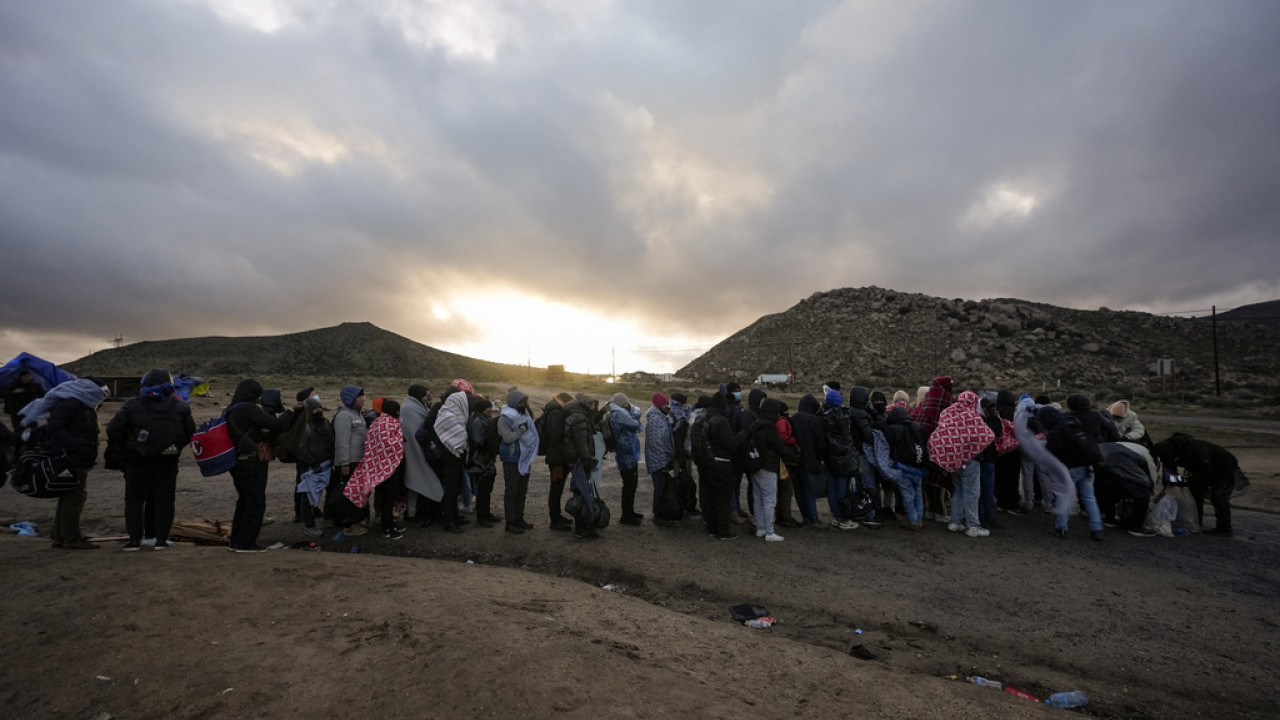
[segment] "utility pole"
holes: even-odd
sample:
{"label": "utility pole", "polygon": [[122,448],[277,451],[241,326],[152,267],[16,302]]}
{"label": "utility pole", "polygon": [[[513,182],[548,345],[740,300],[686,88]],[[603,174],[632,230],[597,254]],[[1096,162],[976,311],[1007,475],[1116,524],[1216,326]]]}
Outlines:
{"label": "utility pole", "polygon": [[1218,340],[1216,317],[1216,305],[1212,306],[1212,335],[1215,382],[1215,395],[1220,397],[1221,393]]}

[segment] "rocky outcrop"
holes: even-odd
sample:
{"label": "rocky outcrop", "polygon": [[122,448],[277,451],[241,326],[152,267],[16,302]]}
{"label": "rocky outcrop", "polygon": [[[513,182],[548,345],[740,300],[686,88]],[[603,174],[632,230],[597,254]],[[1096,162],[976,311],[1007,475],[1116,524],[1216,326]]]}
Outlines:
{"label": "rocky outcrop", "polygon": [[[952,375],[962,387],[1038,390],[1059,387],[1107,395],[1137,395],[1161,388],[1154,366],[1158,358],[1174,358],[1176,388],[1210,393],[1214,387],[1214,348],[1211,326],[1204,320],[1105,309],[1083,311],[1012,299],[969,300],[940,298],[873,287],[818,292],[782,313],[765,316],[720,343],[677,373],[682,376],[717,381],[730,377],[751,378],[763,373],[793,372],[798,388],[815,388],[828,379],[879,387],[914,388],[941,374]],[[1218,323],[1219,370],[1224,391],[1264,396],[1275,392],[1280,383],[1280,331],[1244,324]]]}

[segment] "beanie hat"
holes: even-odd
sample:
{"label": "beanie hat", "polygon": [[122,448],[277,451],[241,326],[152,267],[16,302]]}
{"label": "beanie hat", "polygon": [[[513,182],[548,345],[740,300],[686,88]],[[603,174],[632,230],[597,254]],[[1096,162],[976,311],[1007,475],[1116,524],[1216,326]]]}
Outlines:
{"label": "beanie hat", "polygon": [[825,401],[832,406],[841,406],[843,403],[843,397],[839,390],[835,389],[829,389],[825,395]]}
{"label": "beanie hat", "polygon": [[303,402],[312,395],[314,391],[314,387],[309,387],[299,391],[296,395],[297,402]]}
{"label": "beanie hat", "polygon": [[629,398],[623,393],[619,392],[612,395],[611,402],[617,407],[624,408],[630,405]]}
{"label": "beanie hat", "polygon": [[353,385],[343,386],[339,393],[340,399],[344,406],[350,407],[353,402],[360,396],[365,393],[362,387]]}
{"label": "beanie hat", "polygon": [[684,405],[688,403],[687,395],[681,392],[671,393],[670,399],[674,401],[678,402]]}
{"label": "beanie hat", "polygon": [[429,392],[428,388],[420,384],[414,384],[409,386],[408,391],[407,390],[409,396],[419,400],[423,400],[427,396]]}
{"label": "beanie hat", "polygon": [[663,393],[659,392],[652,395],[652,404],[660,409],[668,408],[669,404],[669,400]]}
{"label": "beanie hat", "polygon": [[372,400],[371,404],[373,411],[380,414],[383,413],[382,408],[386,400],[386,397],[377,397]]}

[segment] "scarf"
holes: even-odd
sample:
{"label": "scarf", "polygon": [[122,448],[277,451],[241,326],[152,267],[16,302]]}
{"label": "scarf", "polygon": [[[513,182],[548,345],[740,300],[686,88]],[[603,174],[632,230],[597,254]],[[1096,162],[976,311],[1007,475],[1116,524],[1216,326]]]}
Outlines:
{"label": "scarf", "polygon": [[344,491],[344,496],[359,508],[365,507],[374,488],[391,476],[403,461],[404,455],[404,437],[399,419],[389,415],[382,415],[370,426],[366,439],[364,456],[352,474]]}
{"label": "scarf", "polygon": [[90,409],[96,409],[106,397],[106,391],[91,379],[80,378],[63,382],[50,390],[46,395],[27,404],[19,413],[21,426],[25,427],[44,422],[46,415],[57,400],[70,398],[78,401]]}
{"label": "scarf", "polygon": [[947,473],[956,472],[968,462],[978,456],[986,446],[992,443],[996,436],[978,412],[978,396],[973,391],[965,390],[954,404],[942,411],[936,429],[928,440],[929,458]]}

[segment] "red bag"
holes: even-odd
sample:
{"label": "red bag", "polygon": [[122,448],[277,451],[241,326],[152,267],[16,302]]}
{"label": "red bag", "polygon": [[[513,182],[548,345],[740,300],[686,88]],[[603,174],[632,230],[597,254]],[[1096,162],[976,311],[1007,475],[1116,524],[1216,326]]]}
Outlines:
{"label": "red bag", "polygon": [[1002,434],[995,439],[996,450],[999,455],[1003,455],[1017,448],[1019,445],[1015,432],[1013,423],[1009,419],[1001,418],[1002,430]]}
{"label": "red bag", "polygon": [[211,477],[227,472],[237,464],[237,455],[235,447],[231,440],[224,414],[202,424],[191,439],[191,445],[195,459],[201,472],[204,477]]}

